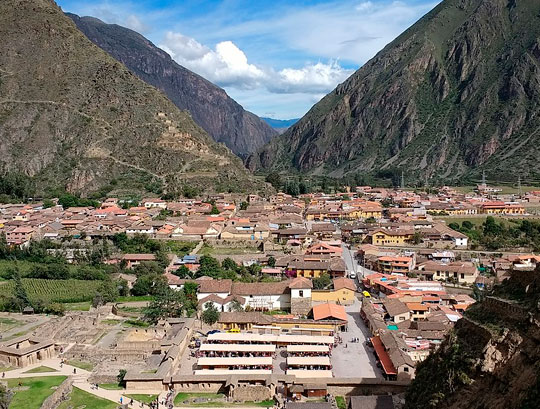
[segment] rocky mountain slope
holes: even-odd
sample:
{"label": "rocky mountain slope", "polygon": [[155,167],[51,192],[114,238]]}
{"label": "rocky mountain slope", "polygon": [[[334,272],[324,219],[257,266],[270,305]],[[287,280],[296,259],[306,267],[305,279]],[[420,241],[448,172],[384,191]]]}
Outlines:
{"label": "rocky mountain slope", "polygon": [[242,157],[254,152],[272,139],[277,134],[272,128],[253,113],[246,111],[220,88],[198,75],[174,62],[168,54],[134,31],[114,24],[107,24],[96,18],[79,16],[67,13],[81,31],[93,42],[123,64],[145,82],[163,91],[176,106],[189,112],[196,123],[204,129],[218,142],[222,142],[236,154]]}
{"label": "rocky mountain slope", "polygon": [[537,408],[540,400],[540,270],[535,272],[527,271],[515,272],[511,278],[494,289],[493,293],[484,300],[472,306],[466,311],[465,318],[458,321],[453,332],[449,334],[438,351],[427,358],[417,369],[416,376],[407,393],[406,402],[406,409],[447,408],[462,409],[530,409]]}
{"label": "rocky mountain slope", "polygon": [[238,158],[222,145],[215,143],[192,119],[188,113],[181,111],[156,89],[140,80],[125,67],[87,39],[52,0],[3,0],[0,4],[0,163],[2,172],[21,172],[33,178],[42,190],[54,188],[86,193],[99,189],[105,185],[127,187],[149,184],[162,186],[166,192],[181,189],[186,183],[207,188],[228,189],[255,188],[255,183]]}
{"label": "rocky mountain slope", "polygon": [[317,104],[295,125],[248,160],[251,169],[272,169],[295,168],[302,171],[334,176],[384,170],[406,171],[408,179],[456,181],[470,175],[477,176],[486,169],[488,177],[517,180],[517,175],[531,179],[540,176],[540,162],[536,159],[540,151],[540,2],[533,0],[443,0],[438,6],[401,35]]}

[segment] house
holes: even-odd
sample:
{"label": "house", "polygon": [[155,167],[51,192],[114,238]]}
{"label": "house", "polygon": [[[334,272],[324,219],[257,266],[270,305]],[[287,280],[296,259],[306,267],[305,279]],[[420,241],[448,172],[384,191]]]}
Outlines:
{"label": "house", "polygon": [[142,262],[146,262],[155,261],[156,259],[155,255],[153,254],[126,254],[121,258],[126,262],[126,266],[129,270],[130,269],[138,265]]}
{"label": "house", "polygon": [[356,286],[352,280],[344,277],[342,277],[333,279],[333,289],[317,290],[312,290],[312,303],[319,303],[323,302],[325,303],[332,302],[344,305],[349,305],[354,303],[355,298]]}
{"label": "house", "polygon": [[415,266],[415,258],[406,256],[383,256],[378,258],[378,271],[385,274],[401,274],[405,275],[409,272],[413,270]]}
{"label": "house", "polygon": [[328,274],[333,278],[344,277],[346,272],[346,268],[344,260],[340,257],[335,257],[329,258],[322,256],[307,255],[303,256],[297,256],[287,262],[286,267],[286,271],[287,275],[300,277],[311,278],[318,277],[323,274]]}
{"label": "house", "polygon": [[150,235],[154,234],[154,227],[150,225],[133,225],[126,228],[126,234],[129,235],[143,234],[144,235]]}
{"label": "house", "polygon": [[381,229],[377,229],[370,234],[371,238],[371,244],[378,246],[403,246],[408,244],[412,241],[414,234],[414,229],[397,229],[393,230]]}
{"label": "house", "polygon": [[158,198],[146,198],[142,200],[141,205],[147,209],[153,208],[166,209],[167,209],[167,203],[165,200]]}
{"label": "house", "polygon": [[214,238],[218,238],[222,230],[219,224],[208,221],[195,221],[191,220],[186,224],[182,224],[173,229],[172,234],[172,238],[179,238],[187,240],[198,240]]}
{"label": "house", "polygon": [[476,279],[478,276],[478,270],[472,262],[460,262],[458,261],[444,264],[433,261],[428,261],[418,265],[416,272],[421,275],[427,280],[439,280],[446,281],[450,280],[465,284],[474,284]]}
{"label": "house", "polygon": [[289,285],[290,291],[290,301],[291,313],[297,315],[307,315],[311,311],[312,301],[312,290],[313,286],[312,281],[303,277],[297,277],[291,281]]}
{"label": "house", "polygon": [[411,320],[416,321],[425,319],[429,313],[429,306],[421,303],[417,303],[409,302],[410,303],[406,303],[406,305],[409,310],[411,314]]}
{"label": "house", "polygon": [[340,246],[333,246],[327,243],[323,242],[318,242],[310,247],[306,250],[306,254],[312,254],[317,255],[324,254],[336,257],[341,257],[343,250]]}
{"label": "house", "polygon": [[491,202],[485,202],[480,205],[480,209],[481,213],[488,214],[496,214],[517,215],[521,215],[526,213],[525,208],[519,204],[511,203],[507,203],[500,201],[493,201]]}
{"label": "house", "polygon": [[314,321],[331,320],[338,320],[344,322],[344,327],[346,327],[347,319],[347,314],[343,306],[332,303],[325,303],[323,304],[315,305],[312,310],[313,316]]}
{"label": "house", "polygon": [[16,227],[15,229],[6,231],[6,240],[8,244],[13,245],[21,245],[29,243],[35,233],[34,229],[30,227]]}
{"label": "house", "polygon": [[391,322],[397,323],[402,321],[411,320],[411,312],[408,306],[404,303],[397,299],[387,298],[383,300],[383,304],[389,318]]}
{"label": "house", "polygon": [[265,240],[269,238],[270,234],[270,230],[268,225],[263,223],[243,222],[238,222],[232,221],[224,228],[220,235],[221,240],[241,240],[245,241],[260,240]]}

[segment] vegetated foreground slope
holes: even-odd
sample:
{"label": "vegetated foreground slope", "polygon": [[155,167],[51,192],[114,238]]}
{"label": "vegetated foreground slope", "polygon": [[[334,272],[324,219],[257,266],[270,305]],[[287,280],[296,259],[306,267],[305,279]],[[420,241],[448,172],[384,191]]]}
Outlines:
{"label": "vegetated foreground slope", "polygon": [[525,180],[540,176],[540,163],[537,159],[540,148],[540,2],[533,0],[445,0],[400,36],[311,109],[299,122],[248,160],[249,168],[274,170],[295,168],[301,171],[338,176],[359,172],[387,170],[406,171],[408,178],[423,181],[428,178],[454,182],[465,176],[478,177],[484,169],[490,178],[516,180],[519,173]]}
{"label": "vegetated foreground slope", "polygon": [[540,270],[515,272],[512,277],[494,289],[493,293],[483,301],[469,307],[465,314],[466,318],[458,321],[453,332],[449,334],[438,351],[431,355],[417,367],[416,377],[407,392],[406,409],[447,408],[462,409],[530,409],[537,408],[540,401]]}
{"label": "vegetated foreground slope", "polygon": [[227,95],[225,91],[198,75],[176,63],[168,54],[134,31],[114,24],[107,24],[98,19],[90,17],[80,17],[71,13],[67,13],[81,31],[93,42],[123,64],[141,79],[164,92],[177,107],[190,113],[194,121],[204,129],[218,142],[222,142],[236,154],[242,157],[254,152],[272,139],[277,134],[270,126],[254,114],[245,110]]}
{"label": "vegetated foreground slope", "polygon": [[38,181],[41,188],[66,188],[71,191],[87,193],[118,179],[127,186],[149,179],[164,186],[169,191],[186,183],[197,184],[209,189],[215,187],[220,189],[254,187],[251,177],[242,166],[241,162],[225,147],[215,143],[191,118],[188,113],[181,111],[162,94],[136,77],[124,66],[88,40],[52,0],[3,0],[0,4],[0,162],[3,172],[22,172]]}

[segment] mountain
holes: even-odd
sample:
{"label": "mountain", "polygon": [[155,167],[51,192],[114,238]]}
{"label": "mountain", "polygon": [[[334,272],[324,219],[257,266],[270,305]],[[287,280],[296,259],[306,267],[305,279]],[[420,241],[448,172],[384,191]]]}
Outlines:
{"label": "mountain", "polygon": [[140,80],[125,67],[87,39],[52,0],[3,0],[0,5],[0,168],[3,173],[21,173],[31,178],[41,190],[64,189],[85,194],[105,187],[153,189],[169,192],[182,189],[186,185],[212,189],[252,189],[257,186],[238,158],[224,146],[216,143],[194,122],[189,114],[180,110],[158,90]]}
{"label": "mountain", "polygon": [[484,169],[491,179],[517,180],[518,173],[524,180],[540,177],[540,84],[540,2],[536,0],[445,0],[391,43],[317,104],[297,123],[281,136],[275,139],[246,162],[251,169],[292,169],[337,177],[359,173],[395,172],[405,171],[407,178],[419,180],[462,181],[464,177],[478,177]]}
{"label": "mountain", "polygon": [[297,122],[298,122],[299,118],[286,120],[281,120],[270,118],[265,117],[261,117],[262,121],[263,120],[275,130],[279,133],[282,133]]}
{"label": "mountain", "polygon": [[190,113],[195,122],[210,134],[215,141],[223,143],[239,156],[244,157],[268,143],[276,134],[274,130],[253,113],[246,111],[220,88],[198,75],[179,65],[164,51],[157,47],[144,37],[132,30],[113,24],[107,24],[96,18],[79,16],[67,13],[81,31],[94,43],[122,63],[140,79],[164,92],[177,107]]}
{"label": "mountain", "polygon": [[494,288],[493,292],[483,300],[469,307],[465,313],[465,317],[457,322],[454,329],[446,338],[438,350],[417,366],[416,377],[407,391],[405,409],[424,409],[429,408],[450,409],[529,409],[538,408],[540,395],[540,270],[535,271],[514,271],[510,278]]}

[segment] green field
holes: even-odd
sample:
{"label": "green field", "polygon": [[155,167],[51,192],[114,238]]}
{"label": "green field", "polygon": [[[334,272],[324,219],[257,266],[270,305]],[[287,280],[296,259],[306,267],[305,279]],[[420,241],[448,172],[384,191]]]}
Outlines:
{"label": "green field", "polygon": [[[92,281],[68,279],[69,280],[51,280],[43,279],[23,278],[22,283],[31,301],[40,300],[47,302],[78,303],[92,300],[102,281]],[[0,285],[0,297],[12,297],[14,289],[14,281],[11,280]]]}
{"label": "green field", "polygon": [[77,360],[70,360],[66,362],[69,365],[88,371],[92,371],[94,366],[93,364],[88,362]]}
{"label": "green field", "polygon": [[57,370],[46,366],[40,366],[24,372],[25,374],[36,373],[42,373],[57,372]]}
{"label": "green field", "polygon": [[72,387],[74,388],[69,396],[69,400],[62,402],[56,409],[115,409],[119,406],[113,402],[96,396],[80,389],[76,387]]}
{"label": "green field", "polygon": [[30,378],[8,379],[8,389],[14,389],[15,392],[8,409],[39,409],[46,398],[54,392],[53,388],[58,386],[67,378],[64,376],[51,376],[49,377],[38,377]]}
{"label": "green field", "polygon": [[[225,395],[221,394],[207,393],[178,393],[174,400],[174,405],[177,406],[202,407],[237,407],[248,406],[255,407],[271,407],[276,403],[272,400],[257,402],[229,403],[224,401]],[[185,400],[190,401],[197,398],[202,398],[207,399],[207,401],[198,403],[183,403]]]}
{"label": "green field", "polygon": [[346,401],[344,397],[342,396],[336,396],[335,398],[338,409],[346,409],[347,407]]}
{"label": "green field", "polygon": [[0,317],[0,333],[7,331],[23,324],[23,323],[19,321],[12,318],[2,317]]}
{"label": "green field", "polygon": [[224,256],[229,255],[235,255],[252,254],[261,253],[256,247],[230,248],[218,247],[203,246],[199,254],[204,255],[215,256],[220,255]]}
{"label": "green field", "polygon": [[117,383],[102,383],[104,384],[99,384],[99,387],[106,390],[123,390],[124,388]]}
{"label": "green field", "polygon": [[155,401],[158,396],[158,395],[137,394],[136,394],[130,394],[126,395],[123,395],[129,399],[134,399],[135,401],[142,402],[146,404],[150,404],[151,402]]}

